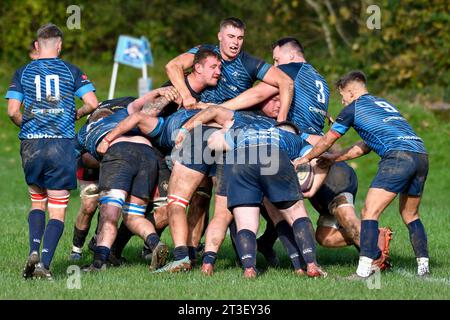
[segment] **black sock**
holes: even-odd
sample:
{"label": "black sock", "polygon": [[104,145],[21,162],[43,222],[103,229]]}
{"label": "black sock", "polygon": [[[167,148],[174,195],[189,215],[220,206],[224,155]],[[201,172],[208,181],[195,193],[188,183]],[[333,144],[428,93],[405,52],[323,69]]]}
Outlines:
{"label": "black sock", "polygon": [[217,258],[217,254],[216,252],[208,251],[203,254],[203,263],[206,263],[214,265]]}
{"label": "black sock", "polygon": [[360,256],[364,256],[375,260],[379,258],[381,254],[381,252],[378,246],[378,235],[379,237],[378,220],[362,220],[361,223],[360,246]]}
{"label": "black sock", "polygon": [[258,244],[259,246],[263,246],[269,248],[273,248],[274,245],[278,237],[278,235],[277,231],[266,210],[265,207],[261,207],[260,214],[264,217],[267,222],[266,224],[266,228],[264,232],[258,239]]}
{"label": "black sock", "polygon": [[316,247],[314,235],[314,230],[311,221],[309,217],[297,218],[293,223],[293,231],[295,240],[302,256],[306,263],[316,263]]}
{"label": "black sock", "polygon": [[123,250],[133,235],[133,234],[127,227],[123,221],[122,221],[118,229],[116,238],[111,248],[111,250],[115,257],[120,258],[122,255]]}
{"label": "black sock", "polygon": [[306,264],[297,246],[293,232],[292,228],[287,221],[283,220],[278,223],[275,228],[278,234],[279,238],[286,250],[295,270],[302,269],[306,269]]}
{"label": "black sock", "polygon": [[156,246],[159,244],[160,240],[159,236],[155,233],[152,233],[148,235],[145,241],[145,243],[152,251],[155,250]]}
{"label": "black sock", "polygon": [[231,241],[234,252],[238,261],[240,262],[240,257],[236,244],[237,229],[235,221],[233,220],[230,224],[229,226],[230,236]]}
{"label": "black sock", "polygon": [[237,250],[239,254],[241,262],[244,268],[256,268],[256,245],[257,247],[256,238],[256,234],[251,231],[247,229],[241,229],[237,234],[236,238],[236,242]]}
{"label": "black sock", "polygon": [[55,219],[50,219],[45,229],[43,240],[42,258],[41,260],[45,268],[49,269],[50,264],[53,258],[57,245],[62,234],[64,229],[64,224],[62,221]]}
{"label": "black sock", "polygon": [[96,246],[94,254],[94,261],[93,263],[94,267],[99,268],[101,268],[103,264],[104,264],[108,261],[110,253],[110,248],[109,248],[105,246]]}
{"label": "black sock", "polygon": [[179,247],[175,247],[173,251],[174,259],[175,260],[181,260],[187,257],[189,257],[189,251],[187,246],[177,246]]}
{"label": "black sock", "polygon": [[196,248],[192,246],[188,246],[188,251],[189,259],[191,260],[195,260],[196,258],[196,252],[197,254]]}
{"label": "black sock", "polygon": [[407,225],[409,231],[410,239],[414,251],[417,258],[423,258],[421,257],[429,258],[428,249],[427,236],[423,225],[420,219],[416,219]]}
{"label": "black sock", "polygon": [[74,229],[73,240],[73,246],[77,247],[81,249],[83,246],[85,242],[87,236],[89,232],[89,228],[86,230],[82,230],[78,229],[75,225]]}
{"label": "black sock", "polygon": [[28,216],[29,230],[29,240],[30,250],[29,255],[33,251],[39,252],[40,246],[41,241],[44,233],[45,227],[45,211],[36,209],[30,211]]}

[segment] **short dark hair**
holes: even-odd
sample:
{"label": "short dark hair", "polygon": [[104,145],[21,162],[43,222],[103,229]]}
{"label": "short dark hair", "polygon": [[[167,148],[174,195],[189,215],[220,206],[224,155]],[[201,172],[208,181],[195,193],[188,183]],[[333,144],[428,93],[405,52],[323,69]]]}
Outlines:
{"label": "short dark hair", "polygon": [[87,119],[87,123],[95,122],[96,121],[100,119],[108,116],[113,114],[114,113],[111,109],[105,108],[97,108],[94,112],[89,115]]}
{"label": "short dark hair", "polygon": [[238,29],[245,30],[246,26],[244,22],[238,18],[234,17],[230,17],[223,19],[220,23],[220,29],[221,29],[230,25]]}
{"label": "short dark hair", "polygon": [[304,48],[300,42],[299,41],[299,40],[293,37],[284,37],[272,43],[272,49],[275,49],[275,47],[279,46],[280,48],[285,45],[288,44],[289,44],[293,47],[298,51],[303,54],[304,54]]}
{"label": "short dark hair", "polygon": [[335,85],[338,90],[345,88],[349,83],[354,81],[361,82],[366,85],[367,80],[365,75],[362,71],[358,70],[353,70],[348,73],[340,78],[336,83]]}
{"label": "short dark hair", "polygon": [[58,37],[62,39],[63,37],[63,33],[59,27],[54,24],[50,23],[47,23],[39,28],[37,32],[37,39],[43,39],[58,38]]}
{"label": "short dark hair", "polygon": [[203,64],[206,59],[207,58],[211,56],[217,58],[220,62],[221,60],[221,56],[216,52],[212,49],[206,48],[200,48],[197,52],[194,57],[194,65],[198,63]]}
{"label": "short dark hair", "polygon": [[284,121],[283,121],[276,124],[275,127],[283,127],[287,126],[293,129],[294,130],[296,135],[298,135],[300,134],[300,130],[296,124],[290,121],[286,121],[288,120]]}
{"label": "short dark hair", "polygon": [[35,44],[37,40],[38,39],[33,39],[30,44],[29,47],[29,51],[30,53],[34,51],[36,51],[36,47]]}

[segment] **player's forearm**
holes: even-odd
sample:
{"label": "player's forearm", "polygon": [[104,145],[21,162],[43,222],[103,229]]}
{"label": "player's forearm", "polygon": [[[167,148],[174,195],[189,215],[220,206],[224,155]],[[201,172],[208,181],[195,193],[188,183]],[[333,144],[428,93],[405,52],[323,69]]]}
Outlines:
{"label": "player's forearm", "polygon": [[166,97],[162,96],[160,96],[153,101],[149,101],[145,103],[142,109],[142,112],[146,113],[148,115],[156,117],[171,101],[169,101]]}
{"label": "player's forearm", "polygon": [[318,157],[330,148],[338,138],[335,134],[330,131],[329,131],[317,142],[311,151],[305,157],[306,159],[311,160]]}
{"label": "player's forearm", "polygon": [[77,119],[79,119],[85,116],[86,115],[91,113],[97,108],[98,104],[98,100],[94,92],[87,92],[82,98],[84,104],[81,108],[77,110]]}
{"label": "player's forearm", "polygon": [[129,131],[138,126],[139,122],[141,118],[138,113],[131,115],[126,118],[119,123],[114,129],[105,136],[107,140],[112,141]]}
{"label": "player's forearm", "polygon": [[20,127],[22,122],[23,116],[20,110],[21,105],[21,101],[16,100],[11,98],[8,102],[8,115],[11,120],[16,126]]}
{"label": "player's forearm", "polygon": [[22,113],[19,110],[18,112],[10,115],[9,116],[11,120],[16,126],[21,127],[21,125],[23,117]]}
{"label": "player's forearm", "polygon": [[213,106],[211,106],[206,109],[203,110],[198,113],[184,124],[183,127],[184,128],[188,130],[192,130],[195,126],[205,124],[211,121],[216,120],[218,112],[218,111],[217,107]]}
{"label": "player's forearm", "polygon": [[355,159],[364,155],[370,152],[370,148],[362,141],[361,141],[344,150],[339,153],[339,157],[338,155],[335,160],[336,162],[340,162]]}
{"label": "player's forearm", "polygon": [[293,82],[289,77],[285,76],[281,81],[279,85],[280,103],[280,110],[277,119],[277,121],[281,122],[286,120],[291,105],[294,92],[294,87]]}
{"label": "player's forearm", "polygon": [[180,94],[183,100],[187,97],[191,96],[191,94],[185,82],[183,66],[178,63],[171,61],[166,66],[166,73],[173,86],[175,87]]}
{"label": "player's forearm", "polygon": [[269,85],[261,83],[254,87],[247,90],[242,93],[236,97],[221,104],[222,107],[232,110],[239,110],[248,108],[253,106],[267,99],[277,93],[278,89]]}

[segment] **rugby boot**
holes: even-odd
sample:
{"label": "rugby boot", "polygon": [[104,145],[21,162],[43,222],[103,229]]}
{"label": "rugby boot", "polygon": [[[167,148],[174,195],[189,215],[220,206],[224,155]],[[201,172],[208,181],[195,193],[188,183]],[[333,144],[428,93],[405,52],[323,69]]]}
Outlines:
{"label": "rugby boot", "polygon": [[43,263],[39,262],[40,263],[37,263],[33,272],[33,278],[40,279],[45,279],[49,281],[52,281],[53,279],[50,270],[44,267]]}
{"label": "rugby boot", "polygon": [[169,273],[186,272],[191,270],[192,268],[191,263],[189,257],[185,257],[184,259],[178,260],[173,261],[167,264],[163,267],[159,269],[152,271],[152,273],[163,273],[167,272]]}
{"label": "rugby boot", "polygon": [[36,264],[39,263],[40,260],[39,255],[37,251],[32,251],[28,258],[27,259],[25,266],[23,270],[23,277],[26,279],[31,278],[35,269]]}
{"label": "rugby boot", "polygon": [[164,266],[166,262],[167,258],[169,254],[169,249],[167,245],[160,241],[153,251],[152,252],[150,265],[148,267],[150,272],[158,269]]}

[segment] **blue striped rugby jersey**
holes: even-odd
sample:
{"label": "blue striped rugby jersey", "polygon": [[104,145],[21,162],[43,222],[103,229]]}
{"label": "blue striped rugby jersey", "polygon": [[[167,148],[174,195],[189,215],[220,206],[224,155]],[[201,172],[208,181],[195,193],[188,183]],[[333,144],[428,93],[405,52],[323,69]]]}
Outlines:
{"label": "blue striped rugby jersey", "polygon": [[310,63],[290,63],[289,64],[279,65],[278,68],[288,74],[294,82],[294,93],[292,102],[288,113],[287,120],[294,122],[302,131],[317,135],[322,133],[324,126],[325,119],[328,109],[330,91],[326,81],[315,69]]}
{"label": "blue striped rugby jersey", "polygon": [[[271,65],[260,59],[254,57],[243,51],[241,51],[237,57],[231,61],[221,60],[222,64],[221,77],[216,87],[209,87],[202,92],[201,97],[202,102],[219,104],[236,97],[243,92],[252,87],[255,81],[262,80],[269,69]],[[211,49],[220,54],[219,46],[215,45],[201,45],[190,49],[187,53],[196,54],[200,48],[205,48]]]}
{"label": "blue striped rugby jersey", "polygon": [[75,134],[75,123],[76,113],[74,96],[81,97],[88,92],[95,91],[93,84],[89,81],[86,75],[77,67],[58,58],[49,58],[45,59],[38,59],[19,69],[15,73],[11,84],[5,96],[6,99],[14,99],[24,102],[24,107],[23,118],[18,139],[59,138],[74,138]]}
{"label": "blue striped rugby jersey", "polygon": [[387,152],[395,150],[402,151],[408,151],[420,153],[427,153],[422,139],[415,133],[410,125],[407,121],[393,105],[384,99],[368,94],[364,94],[348,105],[341,111],[331,129],[332,130],[342,135],[346,133],[350,127],[353,127],[365,143],[382,158]]}
{"label": "blue striped rugby jersey", "polygon": [[287,153],[290,159],[294,159],[304,154],[308,150],[313,147],[305,140],[309,137],[309,134],[305,133],[298,135],[282,129],[272,126],[273,127],[263,129],[257,125],[251,124],[234,131],[227,131],[225,138],[229,147],[235,149],[255,146],[272,145]]}

